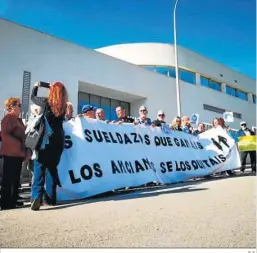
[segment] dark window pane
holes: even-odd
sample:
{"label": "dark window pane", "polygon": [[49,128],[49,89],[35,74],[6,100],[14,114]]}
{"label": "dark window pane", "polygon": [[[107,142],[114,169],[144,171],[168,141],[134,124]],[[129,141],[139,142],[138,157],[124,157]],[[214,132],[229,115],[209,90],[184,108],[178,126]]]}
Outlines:
{"label": "dark window pane", "polygon": [[201,85],[205,87],[209,87],[209,79],[205,77],[201,76],[200,77],[200,81]]}
{"label": "dark window pane", "polygon": [[117,119],[116,110],[117,107],[120,106],[120,102],[116,100],[112,99],[111,100],[111,120],[115,120]]}
{"label": "dark window pane", "polygon": [[253,95],[253,103],[257,104],[256,103],[256,95]]}
{"label": "dark window pane", "polygon": [[98,108],[102,108],[104,110],[105,114],[105,118],[109,120],[116,120],[117,118],[116,113],[116,109],[118,106],[122,106],[126,111],[129,116],[130,112],[130,103],[126,102],[123,102],[116,100],[91,94],[80,92],[79,93],[78,98],[79,96],[78,109],[78,113],[82,113],[81,112],[83,105],[88,104]]}
{"label": "dark window pane", "polygon": [[145,66],[144,68],[151,71],[156,71],[156,67],[152,66]]}
{"label": "dark window pane", "polygon": [[180,79],[186,82],[193,84],[195,84],[195,73],[193,72],[181,69],[179,69]]}
{"label": "dark window pane", "polygon": [[108,98],[103,98],[102,96],[101,101],[101,107],[104,111],[105,115],[105,119],[110,120],[111,118],[111,100]]}
{"label": "dark window pane", "polygon": [[247,93],[237,90],[236,91],[236,96],[241,99],[243,100],[247,100]]}
{"label": "dark window pane", "polygon": [[168,76],[169,74],[169,68],[167,67],[156,67],[156,72],[160,73],[161,74]]}
{"label": "dark window pane", "polygon": [[130,112],[129,103],[125,102],[121,102],[120,105],[124,110],[125,108],[126,115],[130,116]]}
{"label": "dark window pane", "polygon": [[175,67],[170,67],[169,72],[169,76],[175,78],[176,78],[176,72]]}
{"label": "dark window pane", "polygon": [[221,91],[221,84],[215,81],[211,80],[210,79],[209,87],[212,89],[219,91]]}
{"label": "dark window pane", "polygon": [[233,96],[236,96],[236,90],[233,88],[229,86],[226,86],[226,93]]}
{"label": "dark window pane", "polygon": [[83,105],[89,104],[89,94],[87,93],[79,92],[79,97],[78,110],[78,114],[80,114],[82,109]]}
{"label": "dark window pane", "polygon": [[91,105],[98,108],[101,107],[100,96],[98,96],[90,94],[90,105]]}
{"label": "dark window pane", "polygon": [[79,100],[87,101],[89,104],[89,94],[88,93],[80,92],[79,93]]}

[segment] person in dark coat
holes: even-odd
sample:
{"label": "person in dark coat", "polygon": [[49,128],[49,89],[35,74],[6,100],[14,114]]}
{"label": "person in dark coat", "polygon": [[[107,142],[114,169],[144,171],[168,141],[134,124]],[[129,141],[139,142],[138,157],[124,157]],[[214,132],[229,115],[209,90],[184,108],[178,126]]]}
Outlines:
{"label": "person in dark coat", "polygon": [[[64,136],[63,123],[65,119],[66,108],[68,97],[66,89],[62,83],[58,82],[51,84],[41,82],[37,82],[32,91],[31,99],[33,103],[43,108],[44,116],[52,131],[52,133],[49,138],[49,142],[44,149],[40,149],[37,153],[37,157],[34,162],[34,175],[31,193],[31,210],[39,210],[41,204],[56,205],[56,186],[61,186],[58,174],[57,169],[64,147]],[[37,95],[39,87],[49,88],[48,97],[38,97]],[[44,184],[46,185],[44,190]]]}
{"label": "person in dark coat", "polygon": [[198,126],[197,131],[196,129],[193,133],[194,136],[197,136],[202,133],[205,132],[205,127],[204,123],[199,123]]}

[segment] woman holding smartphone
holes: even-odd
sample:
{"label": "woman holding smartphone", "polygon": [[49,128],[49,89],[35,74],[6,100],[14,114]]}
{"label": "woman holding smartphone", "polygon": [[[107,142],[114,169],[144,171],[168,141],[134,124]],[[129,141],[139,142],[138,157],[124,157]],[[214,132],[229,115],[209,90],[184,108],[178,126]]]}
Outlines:
{"label": "woman holding smartphone", "polygon": [[[39,210],[42,204],[52,205],[56,205],[56,187],[57,185],[61,186],[58,175],[57,169],[64,147],[64,137],[63,122],[65,118],[66,106],[68,99],[67,90],[61,82],[56,82],[51,84],[42,82],[37,82],[34,86],[31,97],[32,102],[37,105],[42,107],[47,124],[51,129],[52,133],[49,138],[49,142],[44,149],[40,149],[37,154],[37,157],[34,162],[34,178],[31,191],[31,210]],[[47,97],[37,97],[38,87],[49,88],[49,93]]]}

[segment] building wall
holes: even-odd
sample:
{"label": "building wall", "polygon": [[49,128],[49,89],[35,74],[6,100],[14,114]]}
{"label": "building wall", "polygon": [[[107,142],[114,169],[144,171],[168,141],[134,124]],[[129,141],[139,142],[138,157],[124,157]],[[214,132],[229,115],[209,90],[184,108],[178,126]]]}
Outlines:
{"label": "building wall", "polygon": [[[165,101],[175,101],[175,81],[148,71],[144,69],[94,51],[33,30],[2,19],[0,19],[0,38],[0,53],[1,57],[0,64],[0,102],[1,108],[6,98],[10,96],[22,96],[22,79],[24,70],[31,72],[31,80],[32,84],[39,80],[44,81],[48,81],[61,80],[66,86],[69,94],[69,98],[76,108],[78,100],[78,90],[85,88],[84,92],[87,92],[86,84],[90,84],[90,93],[97,93],[101,92],[104,97],[106,89],[113,90],[114,99],[118,99],[120,94],[115,91],[122,92],[124,101],[124,94],[128,95],[128,102],[131,102],[131,113],[137,116],[139,101],[144,102],[148,107],[150,116],[155,117],[158,109],[161,108],[167,112],[168,120],[170,120],[176,112],[176,105],[171,106]],[[109,97],[112,98],[112,92],[109,92]]]}
{"label": "building wall", "polygon": [[[167,115],[167,121],[171,122],[177,111],[176,104],[176,98],[175,79],[164,76],[134,65],[97,52],[27,28],[5,20],[0,19],[0,77],[0,107],[1,109],[5,99],[11,96],[22,96],[22,92],[23,70],[31,72],[31,80],[32,84],[39,80],[44,81],[49,81],[60,80],[66,85],[69,95],[69,99],[77,108],[78,98],[78,90],[115,99],[120,99],[131,103],[131,114],[137,117],[139,105],[145,104],[148,108],[150,117],[155,119],[157,111],[161,109],[165,111]],[[254,105],[242,100],[199,86],[195,86],[187,83],[181,82],[181,90],[182,114],[190,115],[192,113],[199,113],[202,121],[207,122],[216,116],[222,116],[211,112],[204,111],[202,104],[204,103],[226,109],[243,114],[243,118],[248,122],[250,126],[254,126],[256,113]],[[238,129],[238,121],[231,126]]]}
{"label": "building wall", "polygon": [[[178,46],[178,63],[180,67],[195,71],[196,72],[211,77],[217,81],[223,82],[228,84],[236,88],[244,90],[248,92],[256,93],[256,81],[251,78],[240,73],[214,61],[205,57],[185,48]],[[137,65],[164,66],[175,66],[174,46],[170,44],[156,43],[135,43],[131,44],[127,44],[115,45],[96,49],[96,51],[100,52]],[[220,76],[221,73],[223,77]],[[237,83],[234,81],[237,80]]]}
{"label": "building wall", "polygon": [[181,101],[183,101],[181,106],[182,114],[186,114],[190,115],[194,113],[199,113],[200,117],[200,121],[205,122],[211,122],[214,117],[222,117],[222,115],[218,113],[213,112],[203,109],[203,104],[205,104],[227,110],[242,114],[242,119],[234,118],[234,122],[229,125],[233,128],[238,129],[240,128],[240,121],[244,120],[248,123],[249,127],[256,126],[256,106],[248,101],[245,101],[220,92],[202,86],[192,85],[182,81],[180,81],[181,93]]}

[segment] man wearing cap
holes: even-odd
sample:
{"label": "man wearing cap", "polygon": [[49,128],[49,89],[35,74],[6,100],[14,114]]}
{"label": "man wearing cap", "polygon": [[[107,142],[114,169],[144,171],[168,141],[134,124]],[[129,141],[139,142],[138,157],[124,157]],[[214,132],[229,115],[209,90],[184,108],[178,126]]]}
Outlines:
{"label": "man wearing cap", "polygon": [[[240,153],[242,164],[241,172],[242,171],[243,173],[246,167],[246,163],[247,155],[249,154],[250,156],[252,172],[255,173],[256,173],[256,151],[245,151]],[[238,137],[243,136],[248,136],[255,135],[253,131],[247,127],[247,125],[245,121],[242,121],[240,124],[241,129],[238,132]]]}
{"label": "man wearing cap", "polygon": [[82,107],[81,114],[78,115],[78,117],[82,117],[94,119],[95,117],[95,112],[97,108],[96,108],[91,105],[87,104],[88,105],[85,105]]}

